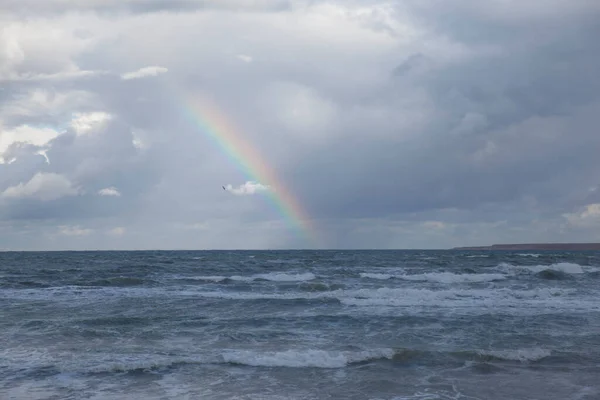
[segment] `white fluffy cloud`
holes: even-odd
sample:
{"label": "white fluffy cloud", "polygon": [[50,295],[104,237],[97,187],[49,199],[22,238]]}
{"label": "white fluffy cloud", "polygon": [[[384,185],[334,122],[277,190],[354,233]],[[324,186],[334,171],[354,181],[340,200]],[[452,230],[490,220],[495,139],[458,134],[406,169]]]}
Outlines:
{"label": "white fluffy cloud", "polygon": [[19,18],[4,20],[3,28],[0,32],[0,81],[27,82],[62,81],[89,77],[106,72],[104,71],[81,68],[74,58],[93,43],[94,37],[87,35],[81,35],[75,27],[73,17],[67,17],[63,24],[57,24],[55,20],[39,18],[33,16],[33,23]]}
{"label": "white fluffy cloud", "polygon": [[48,144],[52,140],[59,136],[61,132],[59,132],[51,128],[37,128],[26,125],[21,125],[9,130],[2,130],[0,125],[0,165],[10,161],[14,159],[9,156],[11,150],[14,146],[31,145],[38,147],[42,147]]}
{"label": "white fluffy cloud", "polygon": [[121,75],[122,79],[126,80],[137,79],[154,76],[168,72],[168,68],[157,66],[151,66],[145,67],[140,69],[136,71],[125,73]]}
{"label": "white fluffy cloud", "polygon": [[28,182],[18,184],[18,185],[9,187],[2,192],[1,196],[6,199],[14,199],[31,198],[43,201],[52,201],[67,196],[74,196],[80,193],[66,177],[58,174],[39,172],[32,177]]}
{"label": "white fluffy cloud", "polygon": [[251,195],[271,190],[270,186],[266,185],[253,181],[248,181],[238,187],[234,187],[230,184],[226,185],[225,188],[228,191],[236,195]]}
{"label": "white fluffy cloud", "polygon": [[100,129],[109,121],[113,118],[111,115],[105,112],[100,112],[96,112],[80,113],[75,113],[71,122],[71,127],[73,128],[77,135],[83,135],[91,133]]}
{"label": "white fluffy cloud", "polygon": [[98,194],[102,196],[108,196],[119,197],[122,195],[121,194],[117,188],[113,187],[107,187],[109,188],[104,188],[98,191]]}

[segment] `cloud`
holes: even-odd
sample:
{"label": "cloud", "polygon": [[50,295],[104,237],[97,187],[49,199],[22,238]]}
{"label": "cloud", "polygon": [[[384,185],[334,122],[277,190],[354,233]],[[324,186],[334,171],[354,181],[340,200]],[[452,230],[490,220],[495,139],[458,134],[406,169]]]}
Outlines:
{"label": "cloud", "polygon": [[237,58],[244,62],[249,63],[251,63],[253,60],[254,59],[250,56],[246,55],[237,55]]}
{"label": "cloud", "polygon": [[83,107],[93,103],[94,99],[93,94],[83,90],[74,90],[58,91],[55,89],[34,87],[28,88],[22,93],[15,94],[13,100],[7,104],[0,111],[0,118],[7,123],[20,123],[29,119],[35,119],[41,116],[66,118],[69,110],[76,107]]}
{"label": "cloud", "polygon": [[67,196],[74,196],[80,193],[68,179],[61,175],[53,173],[47,173],[39,172],[32,177],[28,182],[9,187],[2,192],[1,197],[7,199],[16,199],[31,198],[43,201],[52,201]]}
{"label": "cloud", "polygon": [[269,112],[277,118],[282,127],[290,132],[296,132],[301,139],[322,139],[331,135],[323,135],[325,130],[334,128],[334,122],[338,117],[338,108],[334,101],[324,98],[316,89],[293,82],[276,82],[267,89],[265,95],[264,112]]}
{"label": "cloud", "polygon": [[43,156],[47,164],[50,164],[50,160],[48,156],[47,155],[47,150],[39,150],[36,154]]}
{"label": "cloud", "polygon": [[[223,194],[222,182],[238,182],[248,172],[272,171],[283,182],[290,197],[308,215],[319,234],[321,247],[438,247],[507,241],[588,240],[594,236],[594,204],[600,203],[600,192],[588,190],[597,186],[600,110],[600,54],[596,49],[600,8],[595,2],[534,1],[530,2],[457,0],[451,4],[426,1],[387,2],[363,0],[343,1],[84,0],[21,0],[0,3],[0,148],[1,240],[10,248],[237,248],[277,248],[304,247],[279,211],[261,195],[248,201]],[[231,194],[250,195],[269,190],[256,181],[228,187]],[[103,234],[74,237],[55,235],[57,226],[84,227]],[[221,117],[198,108],[190,98],[209,98]],[[111,188],[127,189],[127,196],[102,197]],[[106,234],[117,227],[124,228],[125,236]],[[167,72],[169,79],[141,79]],[[236,143],[249,143],[255,152]],[[68,194],[49,202],[56,193]]]}
{"label": "cloud", "polygon": [[88,228],[82,228],[79,226],[68,226],[64,225],[59,227],[59,234],[67,236],[87,236],[93,233],[93,230]]}
{"label": "cloud", "polygon": [[99,129],[107,122],[113,117],[109,114],[104,112],[98,111],[93,112],[85,113],[75,113],[71,122],[71,126],[77,135],[85,135]]}
{"label": "cloud", "polygon": [[109,196],[120,197],[121,195],[121,193],[114,187],[107,187],[109,188],[105,188],[98,191],[98,194],[101,196]]}
{"label": "cloud", "polygon": [[3,28],[0,32],[0,80],[5,82],[42,83],[51,81],[57,83],[67,80],[78,80],[82,78],[88,78],[106,73],[106,71],[80,67],[75,56],[92,44],[95,38],[78,35],[74,25],[64,20],[65,24],[56,24],[54,20],[36,19],[34,23],[24,22],[22,18],[4,18]]}
{"label": "cloud", "polygon": [[37,128],[26,125],[21,125],[9,130],[0,130],[0,164],[4,164],[9,161],[11,153],[15,146],[20,146],[31,145],[39,148],[49,144],[54,139],[62,133],[50,128]]}
{"label": "cloud", "polygon": [[230,184],[226,185],[225,188],[228,191],[236,195],[251,195],[271,190],[270,186],[261,184],[257,182],[252,181],[248,181],[238,187],[234,187]]}
{"label": "cloud", "polygon": [[77,12],[94,11],[104,13],[146,13],[171,11],[178,12],[213,9],[218,10],[249,11],[276,11],[288,9],[293,2],[289,0],[82,0],[9,0],[0,4],[0,10],[19,13],[27,12],[38,14],[59,14],[67,12]]}
{"label": "cloud", "polygon": [[600,226],[600,203],[593,203],[585,206],[576,212],[570,213],[566,213],[563,215],[566,219],[569,224],[575,227],[591,227],[596,228]]}
{"label": "cloud", "polygon": [[110,229],[107,233],[112,236],[122,236],[126,233],[126,229],[123,227],[117,227]]}
{"label": "cloud", "polygon": [[122,74],[121,77],[124,80],[138,79],[146,77],[157,76],[164,73],[168,72],[168,68],[157,66],[148,66],[150,67],[145,67],[135,71]]}

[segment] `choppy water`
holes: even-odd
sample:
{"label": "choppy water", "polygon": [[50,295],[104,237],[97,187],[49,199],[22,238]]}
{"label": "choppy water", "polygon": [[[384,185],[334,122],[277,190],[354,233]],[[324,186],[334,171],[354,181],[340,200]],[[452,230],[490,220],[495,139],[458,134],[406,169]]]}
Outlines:
{"label": "choppy water", "polygon": [[0,253],[0,399],[401,399],[600,399],[600,253],[511,253],[376,251],[301,251],[183,252],[104,252]]}

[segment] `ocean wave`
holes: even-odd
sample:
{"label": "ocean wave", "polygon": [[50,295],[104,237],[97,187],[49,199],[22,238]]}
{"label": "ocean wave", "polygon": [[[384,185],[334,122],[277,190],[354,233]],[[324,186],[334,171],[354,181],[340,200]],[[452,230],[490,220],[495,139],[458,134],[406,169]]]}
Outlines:
{"label": "ocean wave", "polygon": [[396,349],[393,359],[396,362],[404,362],[408,360],[412,362],[417,361],[439,363],[443,360],[447,360],[474,362],[499,362],[497,363],[518,361],[523,363],[528,362],[537,362],[552,356],[552,351],[540,348],[532,348],[530,349],[485,350],[429,350],[407,349]]}
{"label": "ocean wave", "polygon": [[120,287],[135,286],[150,285],[157,284],[157,282],[152,280],[141,278],[120,276],[118,277],[114,277],[96,280],[88,283],[84,283],[83,286],[113,286]]}
{"label": "ocean wave", "polygon": [[3,352],[0,366],[21,375],[36,375],[41,371],[52,374],[137,374],[161,372],[189,365],[219,365],[228,364],[252,367],[273,368],[305,368],[338,369],[362,363],[382,361],[396,364],[425,365],[453,365],[457,366],[473,363],[481,363],[500,366],[513,363],[548,363],[558,365],[576,363],[595,364],[596,358],[577,353],[560,353],[557,357],[551,349],[537,348],[505,349],[494,350],[490,349],[437,349],[383,348],[345,350],[306,348],[294,348],[282,350],[238,349],[217,349],[187,354],[152,353],[104,354],[82,354],[74,359],[65,353],[50,353],[36,350],[16,349]]}
{"label": "ocean wave", "polygon": [[311,272],[295,274],[281,273],[273,272],[275,273],[260,274],[253,276],[254,280],[258,279],[262,279],[270,281],[281,282],[290,282],[307,281],[315,279],[315,275]]}
{"label": "ocean wave", "polygon": [[340,284],[328,284],[321,282],[311,281],[313,282],[304,282],[299,285],[297,289],[308,292],[325,292],[340,289],[344,286]]}
{"label": "ocean wave", "polygon": [[551,356],[553,354],[550,350],[539,348],[534,348],[530,349],[505,350],[487,351],[478,351],[477,353],[481,356],[488,357],[492,357],[500,360],[509,361],[529,362],[534,361],[539,361],[546,358]]}
{"label": "ocean wave", "polygon": [[549,280],[564,280],[573,279],[571,275],[564,272],[551,269],[545,269],[535,274],[537,277],[542,279]]}
{"label": "ocean wave", "polygon": [[281,351],[237,350],[232,349],[215,351],[203,354],[183,355],[135,354],[106,354],[99,358],[92,358],[85,356],[75,359],[65,358],[60,355],[51,356],[47,353],[36,351],[26,351],[14,352],[0,364],[5,367],[21,370],[26,369],[33,372],[37,370],[50,368],[57,373],[84,373],[93,374],[116,373],[139,373],[163,370],[183,365],[204,364],[233,364],[258,367],[322,368],[342,368],[349,365],[375,360],[386,359],[391,360],[396,353],[393,349],[384,348],[370,350],[344,351],[309,349],[293,349]]}
{"label": "ocean wave", "polygon": [[576,289],[550,288],[538,288],[527,290],[518,290],[506,288],[492,289],[470,289],[436,290],[409,288],[371,288],[367,289],[343,289],[321,292],[283,292],[275,293],[212,291],[208,292],[192,291],[186,292],[186,295],[193,296],[234,300],[277,300],[336,301],[348,306],[371,307],[375,306],[388,307],[429,307],[450,309],[457,308],[465,308],[474,311],[487,312],[491,309],[500,308],[507,308],[516,311],[522,311],[528,308],[548,307],[574,310],[579,309],[600,309],[600,305],[592,298],[586,299],[569,297]]}
{"label": "ocean wave", "polygon": [[261,367],[285,367],[300,368],[304,367],[323,368],[341,368],[348,365],[378,359],[392,359],[395,353],[393,349],[381,349],[352,352],[342,351],[332,351],[309,349],[303,350],[291,350],[275,352],[262,352],[241,350],[225,352],[222,356],[225,362],[233,364],[237,364]]}
{"label": "ocean wave", "polygon": [[457,274],[449,272],[433,272],[431,273],[409,275],[396,276],[401,279],[415,281],[425,281],[450,284],[453,283],[469,283],[486,282],[502,280],[506,279],[506,275],[494,273],[470,274]]}
{"label": "ocean wave", "polygon": [[227,277],[225,276],[193,276],[179,277],[179,279],[187,280],[208,281],[219,283],[228,281],[249,282],[262,280],[266,281],[281,282],[300,282],[312,280],[316,278],[314,274],[309,272],[305,273],[292,274],[280,272],[271,272],[273,273],[260,274],[245,276],[236,275]]}
{"label": "ocean wave", "polygon": [[360,277],[362,278],[373,279],[385,280],[390,279],[396,277],[395,275],[379,273],[360,273]]}
{"label": "ocean wave", "polygon": [[342,304],[356,306],[408,307],[415,306],[438,307],[448,308],[461,307],[484,310],[491,308],[504,307],[522,308],[527,307],[547,306],[551,304],[555,306],[572,307],[584,305],[590,306],[580,300],[570,301],[564,298],[574,290],[551,288],[539,288],[528,290],[512,290],[507,288],[495,289],[472,289],[438,290],[397,288],[379,288],[377,289],[361,289],[340,293],[336,296]]}
{"label": "ocean wave", "polygon": [[596,272],[600,271],[600,268],[589,266],[583,266],[575,263],[561,262],[547,265],[515,265],[507,263],[499,263],[498,268],[504,271],[511,272],[515,271],[520,272],[539,273],[545,270],[550,270],[557,271],[568,274],[576,274],[574,275]]}
{"label": "ocean wave", "polygon": [[496,273],[485,273],[479,274],[475,273],[469,274],[457,274],[449,272],[431,272],[433,273],[416,274],[410,275],[402,274],[398,275],[377,273],[360,273],[361,278],[384,280],[393,279],[391,278],[414,281],[425,281],[448,284],[457,283],[468,283],[489,282],[507,279],[505,275]]}
{"label": "ocean wave", "polygon": [[57,301],[70,305],[94,304],[100,301],[117,301],[124,298],[165,298],[168,302],[178,298],[193,298],[220,299],[236,301],[265,301],[269,300],[319,302],[338,302],[346,306],[365,307],[405,307],[414,309],[424,307],[435,309],[460,309],[471,312],[487,312],[494,309],[501,309],[516,313],[543,308],[548,308],[573,311],[581,310],[594,311],[600,310],[600,305],[595,299],[595,291],[583,296],[577,288],[543,287],[532,288],[514,287],[483,288],[449,287],[440,290],[414,287],[346,288],[332,284],[307,287],[304,281],[295,290],[267,291],[236,291],[223,288],[216,290],[205,290],[191,286],[184,289],[176,287],[168,288],[110,287],[57,287],[42,289],[5,289],[0,291],[0,298]]}
{"label": "ocean wave", "polygon": [[200,281],[204,281],[221,282],[229,278],[222,276],[186,276],[184,277],[178,277],[179,280],[185,280]]}

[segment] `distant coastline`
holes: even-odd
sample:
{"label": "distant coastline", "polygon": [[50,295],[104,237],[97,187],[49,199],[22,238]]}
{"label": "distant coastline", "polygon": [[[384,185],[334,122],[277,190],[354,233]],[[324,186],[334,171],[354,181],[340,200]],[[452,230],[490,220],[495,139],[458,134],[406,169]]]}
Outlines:
{"label": "distant coastline", "polygon": [[527,243],[525,244],[496,244],[489,246],[479,246],[457,247],[453,248],[453,250],[524,250],[522,251],[531,250],[569,250],[576,251],[595,250],[600,251],[600,243]]}

